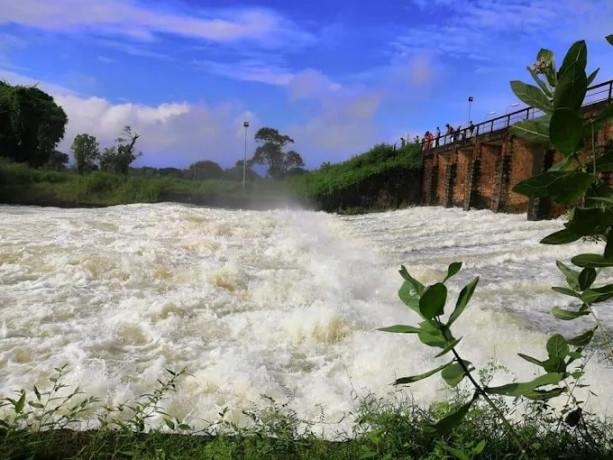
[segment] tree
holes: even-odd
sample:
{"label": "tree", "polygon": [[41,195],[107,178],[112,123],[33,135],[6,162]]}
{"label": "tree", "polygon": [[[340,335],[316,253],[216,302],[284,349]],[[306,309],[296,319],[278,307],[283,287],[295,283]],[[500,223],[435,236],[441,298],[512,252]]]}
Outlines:
{"label": "tree", "polygon": [[116,139],[118,145],[105,149],[100,159],[100,166],[102,170],[114,172],[118,174],[128,174],[130,165],[133,161],[142,156],[141,152],[135,153],[135,143],[140,136],[136,133],[132,131],[130,126],[125,126],[123,130],[124,137],[120,137]]}
{"label": "tree", "polygon": [[284,148],[290,143],[294,143],[293,139],[286,135],[281,135],[276,129],[266,127],[259,129],[255,136],[255,140],[263,144],[258,146],[253,157],[250,162],[256,164],[266,164],[269,166],[266,174],[274,179],[280,179],[284,177],[289,169],[304,166],[303,158],[295,151],[284,152]]}
{"label": "tree", "polygon": [[71,148],[75,161],[77,170],[79,174],[83,174],[86,172],[93,171],[96,166],[95,162],[100,158],[99,144],[94,136],[84,133],[82,134],[78,134],[73,141]]}
{"label": "tree", "polygon": [[63,109],[55,103],[52,97],[34,86],[13,86],[0,80],[0,145],[2,145],[1,155],[18,162],[26,163],[31,166],[38,167],[45,165],[54,153],[55,148],[64,136],[65,128],[68,119]]}
{"label": "tree", "polygon": [[218,179],[223,175],[223,170],[219,164],[215,162],[207,160],[199,161],[189,166],[189,168],[186,172],[185,176],[187,179],[198,180],[214,179]]}
{"label": "tree", "polygon": [[66,169],[66,165],[69,160],[69,156],[61,151],[54,150],[49,158],[47,162],[44,166],[48,169],[52,169],[58,171]]}
{"label": "tree", "polygon": [[[238,160],[232,168],[224,169],[222,178],[229,180],[236,181],[242,181],[243,173],[243,160]],[[258,180],[262,178],[251,168],[251,162],[248,160],[246,164],[245,172],[246,180],[252,182]]]}

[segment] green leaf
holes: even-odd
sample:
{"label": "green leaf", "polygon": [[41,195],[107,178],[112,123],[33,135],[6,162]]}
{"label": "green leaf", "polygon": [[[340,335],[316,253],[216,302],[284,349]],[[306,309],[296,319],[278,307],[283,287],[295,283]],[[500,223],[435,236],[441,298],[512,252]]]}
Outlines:
{"label": "green leaf", "polygon": [[440,447],[448,452],[452,455],[459,460],[471,460],[471,458],[465,452],[460,449],[455,448],[446,444],[442,443]]}
{"label": "green leaf", "polygon": [[558,74],[558,79],[565,73],[572,71],[572,67],[577,67],[585,69],[587,62],[587,49],[586,44],[584,40],[581,40],[574,43],[569,49],[560,67]]}
{"label": "green leaf", "polygon": [[535,107],[545,112],[549,112],[553,110],[553,107],[551,103],[542,91],[537,87],[530,85],[528,85],[520,81],[515,80],[510,82],[511,87],[516,96],[523,102],[530,106]]}
{"label": "green leaf", "polygon": [[581,300],[587,304],[599,303],[607,300],[613,298],[613,284],[609,284],[598,288],[591,289],[587,289],[583,292],[581,296]]}
{"label": "green leaf", "polygon": [[541,386],[556,384],[563,379],[563,374],[557,373],[548,373],[534,379],[532,381],[520,383],[513,383],[495,387],[490,387],[486,388],[486,392],[492,394],[498,394],[510,396],[523,396],[531,393],[535,389]]}
{"label": "green leaf", "polygon": [[440,357],[444,355],[450,351],[460,342],[462,338],[460,338],[453,341],[446,345],[444,349],[439,353],[435,356],[436,358]]}
{"label": "green leaf", "polygon": [[573,320],[579,317],[589,315],[589,311],[583,310],[578,311],[562,309],[558,307],[554,307],[551,311],[553,315],[557,318],[561,320]]}
{"label": "green leaf", "polygon": [[172,430],[176,429],[175,428],[175,423],[171,420],[167,418],[163,418],[164,421],[167,426]]}
{"label": "green leaf", "polygon": [[603,267],[608,267],[613,266],[613,259],[605,259],[602,255],[598,254],[581,254],[576,256],[571,259],[572,263],[580,267],[592,267],[596,268]]}
{"label": "green leaf", "polygon": [[594,182],[595,178],[592,174],[577,171],[569,172],[559,172],[545,172],[525,180],[517,184],[513,189],[514,192],[528,196],[541,198],[546,197],[550,198],[554,201],[564,204],[573,204],[583,195],[590,184]]}
{"label": "green leaf", "polygon": [[550,142],[549,137],[549,121],[545,122],[534,120],[523,120],[523,121],[516,123],[509,127],[509,133],[533,143],[541,144]]}
{"label": "green leaf", "polygon": [[534,390],[530,392],[527,392],[524,396],[530,399],[535,400],[548,400],[556,397],[565,392],[567,390],[564,388],[555,388],[548,390]]}
{"label": "green leaf", "polygon": [[408,307],[423,317],[419,309],[419,299],[421,295],[417,292],[412,284],[408,281],[404,281],[399,291],[398,290],[398,295],[402,302]]}
{"label": "green leaf", "polygon": [[598,326],[593,328],[566,341],[571,345],[579,347],[584,347],[588,345],[591,341]]}
{"label": "green leaf", "polygon": [[463,405],[454,412],[441,419],[437,423],[426,426],[424,431],[428,431],[439,435],[443,435],[447,433],[455,427],[460,424],[468,412],[474,400],[474,397],[471,401]]}
{"label": "green leaf", "polygon": [[569,350],[567,342],[561,334],[553,334],[548,340],[546,345],[546,349],[550,357],[565,358],[568,354]]}
{"label": "green leaf", "polygon": [[[442,377],[449,386],[454,387],[458,385],[462,381],[466,374],[460,363],[456,362],[448,366],[442,370],[441,375]],[[471,363],[467,361],[463,361],[468,368]]]}
{"label": "green leaf", "polygon": [[422,331],[422,329],[420,328],[415,327],[406,325],[395,325],[388,327],[380,328],[377,330],[381,331],[395,333],[418,333]]}
{"label": "green leaf", "polygon": [[16,413],[22,413],[25,405],[26,400],[26,396],[24,391],[22,389],[21,395],[18,401],[14,403],[14,409]]}
{"label": "green leaf", "polygon": [[419,301],[419,308],[424,318],[429,320],[444,313],[444,308],[447,296],[447,289],[445,285],[441,283],[436,283],[436,284],[429,286],[422,295]]}
{"label": "green leaf", "polygon": [[595,79],[600,69],[601,68],[598,68],[590,74],[587,78],[587,84],[588,86],[592,84],[592,83]]}
{"label": "green leaf", "polygon": [[542,244],[550,244],[552,245],[565,244],[576,241],[582,237],[578,235],[567,229],[564,229],[557,232],[551,234],[543,238],[540,242]]}
{"label": "green leaf", "polygon": [[429,346],[438,347],[443,349],[447,346],[449,342],[443,335],[441,330],[437,326],[432,325],[429,321],[425,321],[420,324],[421,328],[421,332],[418,333],[418,337],[421,342]]}
{"label": "green leaf", "polygon": [[605,259],[613,259],[613,235],[607,235],[607,243],[606,243],[603,255]]}
{"label": "green leaf", "polygon": [[605,38],[609,44],[613,45],[613,34],[606,36]]}
{"label": "green leaf", "polygon": [[549,88],[545,82],[539,78],[537,73],[534,71],[528,66],[527,69],[533,79],[538,85],[547,98],[552,98],[552,94]]}
{"label": "green leaf", "polygon": [[519,356],[525,360],[532,363],[537,365],[543,367],[545,363],[544,361],[541,361],[528,355],[522,354],[523,353],[518,353]]}
{"label": "green leaf", "polygon": [[578,298],[580,299],[581,298],[581,294],[572,289],[567,288],[565,287],[561,287],[555,286],[551,289],[562,294]]}
{"label": "green leaf", "polygon": [[561,153],[567,156],[575,152],[579,149],[583,139],[583,121],[578,113],[568,108],[556,108],[551,119],[549,130],[549,138],[554,147]]}
{"label": "green leaf", "polygon": [[401,265],[401,269],[399,271],[400,275],[408,282],[412,285],[419,295],[421,295],[425,289],[424,285],[420,282],[411,276],[404,265]]}
{"label": "green leaf", "polygon": [[[558,268],[564,275],[569,286],[574,289],[578,289],[579,285],[578,279],[579,273],[567,266],[563,263],[557,259],[556,264]],[[570,294],[573,295],[575,294]]]}
{"label": "green leaf", "polygon": [[550,167],[547,171],[564,171],[568,169],[568,167],[576,160],[572,157],[566,157],[566,158]]}
{"label": "green leaf", "polygon": [[565,225],[569,231],[581,236],[586,236],[604,234],[610,227],[613,223],[613,209],[609,208],[594,208],[576,207],[574,210],[570,219]]}
{"label": "green leaf", "polygon": [[462,313],[466,307],[472,296],[479,281],[479,277],[477,277],[474,279],[463,288],[458,297],[455,308],[453,312],[450,316],[449,320],[447,324],[448,327],[452,325]]}
{"label": "green leaf", "polygon": [[595,269],[591,267],[585,267],[581,272],[578,277],[580,290],[584,290],[589,288],[592,285],[596,278],[597,274]]}
{"label": "green leaf", "polygon": [[558,81],[554,97],[553,104],[556,110],[564,108],[568,109],[574,112],[578,111],[582,105],[588,87],[586,73],[584,68],[573,64],[565,73],[558,77]]}
{"label": "green leaf", "polygon": [[437,368],[422,374],[417,375],[408,377],[404,377],[396,380],[393,385],[399,385],[413,383],[424,379],[429,377],[451,365],[455,361],[451,361]]}
{"label": "green leaf", "polygon": [[485,440],[481,440],[472,450],[472,453],[476,455],[480,454],[484,449],[486,445],[486,441]]}
{"label": "green leaf", "polygon": [[44,405],[43,404],[39,402],[29,401],[28,404],[29,405],[32,407],[40,409],[43,409],[44,407]]}
{"label": "green leaf", "polygon": [[443,283],[459,272],[462,266],[462,262],[452,262],[448,267],[448,271]]}

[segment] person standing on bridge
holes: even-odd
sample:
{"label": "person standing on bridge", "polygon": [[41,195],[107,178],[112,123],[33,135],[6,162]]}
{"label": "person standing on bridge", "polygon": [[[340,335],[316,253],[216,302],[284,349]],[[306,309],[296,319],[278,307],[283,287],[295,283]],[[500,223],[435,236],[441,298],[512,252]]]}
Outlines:
{"label": "person standing on bridge", "polygon": [[440,142],[440,138],[441,134],[440,127],[437,126],[436,130],[436,134],[435,147],[438,147]]}
{"label": "person standing on bridge", "polygon": [[475,127],[472,121],[471,122],[470,120],[468,129],[469,137],[472,137],[473,135],[474,129]]}

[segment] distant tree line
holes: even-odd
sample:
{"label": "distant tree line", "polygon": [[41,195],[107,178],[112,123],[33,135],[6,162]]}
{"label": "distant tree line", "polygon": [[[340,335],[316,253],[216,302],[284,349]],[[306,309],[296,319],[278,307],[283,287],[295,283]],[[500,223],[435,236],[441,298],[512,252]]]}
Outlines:
{"label": "distant tree line", "polygon": [[[68,118],[62,107],[56,104],[52,96],[34,86],[11,85],[0,80],[0,156],[36,168],[45,168],[57,170],[66,169],[70,156],[55,149],[63,138]],[[99,170],[121,174],[136,173],[144,175],[170,176],[193,180],[223,179],[240,181],[243,177],[243,160],[238,160],[232,168],[224,169],[214,161],[204,160],[192,164],[185,170],[174,168],[154,168],[146,167],[135,169],[129,166],[143,154],[136,150],[136,143],[140,136],[126,125],[114,145],[102,150],[95,136],[85,133],[78,134],[74,139],[70,148],[74,159],[74,167],[80,175]],[[285,149],[295,140],[273,128],[263,127],[254,135],[258,145],[253,155],[244,166],[247,180],[262,178],[252,169],[256,165],[267,166],[266,177],[277,180],[305,172],[303,159],[297,151]]]}

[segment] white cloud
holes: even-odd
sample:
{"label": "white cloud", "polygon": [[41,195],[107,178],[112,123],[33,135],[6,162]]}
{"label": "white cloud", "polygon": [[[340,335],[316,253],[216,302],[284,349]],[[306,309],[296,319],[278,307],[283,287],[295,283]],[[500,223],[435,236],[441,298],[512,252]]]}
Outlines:
{"label": "white cloud", "polygon": [[201,68],[210,73],[242,81],[254,81],[279,86],[284,86],[289,84],[293,80],[293,75],[290,70],[284,67],[275,65],[268,64],[263,61],[256,59],[247,59],[236,62],[217,62],[209,60],[194,60],[193,64]]}
{"label": "white cloud", "polygon": [[231,166],[242,157],[243,140],[242,121],[247,117],[257,124],[257,117],[236,105],[224,103],[214,107],[184,103],[168,103],[152,106],[129,103],[113,104],[104,99],[96,97],[83,98],[73,95],[55,97],[56,102],[63,107],[69,118],[65,137],[59,147],[61,151],[69,152],[72,141],[78,133],[87,133],[95,136],[103,147],[112,145],[125,125],[129,125],[141,136],[137,147],[145,154],[136,164],[147,165],[185,167],[194,162],[205,159],[215,161],[226,167]]}
{"label": "white cloud", "polygon": [[0,24],[13,23],[46,30],[70,32],[92,31],[105,34],[129,36],[144,40],[153,40],[158,33],[166,33],[219,42],[229,42],[245,39],[254,39],[280,43],[291,37],[294,42],[313,40],[308,33],[297,31],[291,23],[273,12],[260,8],[215,10],[197,9],[192,15],[175,13],[168,10],[154,9],[143,3],[132,0],[107,0],[95,2],[90,0],[57,0],[51,1],[29,0],[5,2],[0,10]]}
{"label": "white cloud", "polygon": [[334,82],[321,72],[313,69],[308,69],[295,74],[289,82],[289,90],[291,99],[295,100],[302,99],[306,99],[323,95],[328,93],[337,91],[341,88],[340,84]]}

